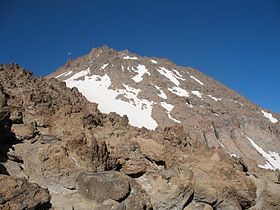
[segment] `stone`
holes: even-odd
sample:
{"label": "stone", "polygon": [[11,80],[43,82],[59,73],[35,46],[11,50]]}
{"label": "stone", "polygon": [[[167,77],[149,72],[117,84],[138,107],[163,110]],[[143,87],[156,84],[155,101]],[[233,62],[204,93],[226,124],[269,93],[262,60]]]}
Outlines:
{"label": "stone", "polygon": [[91,174],[87,173],[83,173],[79,176],[78,181],[78,187],[79,193],[85,197],[98,203],[101,203],[108,199],[110,199],[121,202],[123,200],[129,195],[130,191],[130,186],[127,177],[119,172],[115,171],[108,171],[104,172],[94,173]]}
{"label": "stone", "polygon": [[130,178],[129,181],[131,189],[129,196],[123,202],[121,202],[125,204],[126,209],[133,210],[152,210],[152,205],[149,197],[146,191],[132,178]]}
{"label": "stone", "polygon": [[35,135],[35,129],[31,126],[20,124],[13,124],[11,129],[13,133],[15,133],[17,138],[20,140],[29,139],[33,138]]}
{"label": "stone", "polygon": [[[280,189],[280,184],[275,184],[275,178],[277,177],[277,173],[276,173],[272,171],[261,170],[259,174],[258,172],[258,177],[251,175],[250,178],[256,185],[257,187],[257,196],[256,203],[252,208],[251,206],[250,210],[259,210],[261,209],[276,210],[280,209],[280,193],[279,195]],[[266,174],[265,176],[263,175]]]}
{"label": "stone", "polygon": [[137,142],[140,147],[140,149],[143,155],[144,155],[148,158],[153,161],[160,162],[162,162],[164,157],[164,145],[160,144],[152,139],[142,138],[132,138],[131,140],[135,142]]}
{"label": "stone", "polygon": [[0,209],[11,210],[23,210],[28,209],[39,210],[45,210],[49,209],[51,205],[50,202],[51,197],[49,194],[47,189],[43,189],[38,185],[34,183],[29,183],[26,179],[22,178],[15,178],[8,176],[4,175],[0,175]]}
{"label": "stone", "polygon": [[191,202],[190,204],[186,206],[183,210],[213,210],[212,206],[206,203],[196,202]]}
{"label": "stone", "polygon": [[9,174],[5,166],[4,165],[0,163],[0,174],[9,175]]}
{"label": "stone", "polygon": [[10,116],[10,112],[8,108],[4,107],[6,108],[0,108],[0,120],[1,124],[0,125],[4,123],[6,122],[2,122],[8,120]]}
{"label": "stone", "polygon": [[52,206],[54,209],[61,210],[73,210],[71,209],[78,210],[95,210],[99,205],[93,202],[91,202],[85,199],[75,190],[70,190],[63,193],[58,193],[52,192],[51,194],[52,198],[51,200]]}
{"label": "stone", "polygon": [[77,163],[90,172],[94,172],[108,170],[115,168],[118,164],[116,159],[110,156],[105,142],[101,140],[96,140],[94,136],[91,135],[87,136],[84,134],[79,134],[66,140],[66,142],[65,146],[67,149],[73,156],[77,161]]}
{"label": "stone", "polygon": [[10,121],[11,119],[12,123],[19,124],[23,123],[23,121],[22,112],[18,109],[13,109],[11,112]]}
{"label": "stone", "polygon": [[75,189],[77,177],[81,170],[77,167],[74,160],[68,155],[66,150],[63,146],[55,144],[40,144],[38,141],[32,144],[28,142],[28,143],[16,145],[18,150],[22,150],[22,158],[24,165],[25,172],[29,178],[35,181],[42,186],[48,188],[52,192],[63,192],[69,189]]}
{"label": "stone", "polygon": [[24,173],[23,171],[22,164],[19,163],[8,159],[4,164],[3,162],[3,164],[7,170],[7,173],[11,176],[21,178],[27,178],[27,177]]}
{"label": "stone", "polygon": [[[163,179],[162,176],[163,171],[148,171],[142,176],[136,179],[136,182],[146,191],[150,198],[153,207],[158,210],[181,209],[183,209],[189,199],[193,194],[193,175],[191,171],[186,170],[183,174],[179,173],[175,176],[172,177],[168,180]],[[176,170],[176,168],[173,169]]]}
{"label": "stone", "polygon": [[0,87],[0,109],[5,106],[6,106],[6,105],[7,99],[6,101],[7,95],[3,92],[3,88],[1,84]]}

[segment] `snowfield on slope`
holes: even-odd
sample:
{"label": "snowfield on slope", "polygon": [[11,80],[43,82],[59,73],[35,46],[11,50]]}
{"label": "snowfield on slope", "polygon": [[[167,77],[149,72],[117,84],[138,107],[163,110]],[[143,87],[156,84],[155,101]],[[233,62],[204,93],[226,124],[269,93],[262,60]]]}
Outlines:
{"label": "snowfield on slope", "polygon": [[[141,128],[143,126],[149,129],[153,130],[157,127],[157,123],[152,117],[152,111],[154,103],[153,101],[149,101],[145,99],[139,99],[137,96],[141,90],[130,87],[127,85],[123,85],[125,89],[120,89],[114,90],[110,89],[111,81],[110,77],[106,74],[103,76],[96,75],[88,76],[89,70],[87,69],[76,74],[65,81],[66,85],[71,88],[76,87],[89,101],[97,103],[100,111],[105,113],[116,112],[122,116],[127,115],[131,125]],[[125,101],[116,98],[122,96],[128,100]],[[78,78],[84,76],[84,80],[77,80]]]}
{"label": "snowfield on slope", "polygon": [[277,119],[273,117],[271,113],[265,112],[264,110],[260,111],[263,113],[264,117],[268,118],[272,123],[276,123],[279,121]]}
{"label": "snowfield on slope", "polygon": [[261,164],[257,165],[262,168],[269,169],[273,170],[280,169],[280,157],[278,153],[270,151],[268,153],[264,151],[261,147],[256,144],[255,141],[247,136],[246,137],[250,142],[255,149],[263,156],[266,161],[266,164],[264,165],[259,165]]}

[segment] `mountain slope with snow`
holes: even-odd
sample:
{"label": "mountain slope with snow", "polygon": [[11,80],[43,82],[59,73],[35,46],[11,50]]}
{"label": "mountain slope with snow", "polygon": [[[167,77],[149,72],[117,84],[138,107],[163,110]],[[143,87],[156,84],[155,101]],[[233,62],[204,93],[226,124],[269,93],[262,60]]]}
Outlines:
{"label": "mountain slope with snow", "polygon": [[272,169],[280,168],[279,164],[271,164],[272,160],[264,157],[262,153],[252,143],[249,139],[254,139],[255,144],[259,146],[267,154],[274,154],[272,158],[280,155],[280,136],[279,115],[263,109],[252,103],[235,92],[193,68],[177,66],[173,63],[165,59],[142,57],[127,51],[116,51],[105,46],[105,47],[93,49],[88,55],[70,61],[64,66],[49,76],[65,82],[68,87],[76,87],[89,101],[97,103],[100,110],[105,113],[115,112],[121,115],[127,115],[130,124],[137,127],[145,127],[152,130],[159,128],[163,129],[179,123],[187,132],[187,137],[190,141],[204,143],[209,146],[220,147],[230,156],[247,157],[256,160],[260,166]]}

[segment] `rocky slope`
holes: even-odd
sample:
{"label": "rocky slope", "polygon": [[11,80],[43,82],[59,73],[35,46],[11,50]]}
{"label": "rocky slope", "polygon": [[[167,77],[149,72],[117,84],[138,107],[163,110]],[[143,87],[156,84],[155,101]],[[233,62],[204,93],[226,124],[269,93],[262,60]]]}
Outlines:
{"label": "rocky slope", "polygon": [[253,210],[262,209],[280,209],[280,199],[279,192],[280,188],[279,171],[267,170],[261,168],[253,161],[246,158],[229,157],[221,148],[211,148],[207,145],[193,139],[182,125],[177,125],[160,130],[150,131],[144,128],[137,128],[129,125],[127,116],[121,117],[117,113],[103,114],[97,108],[97,104],[88,102],[84,96],[75,88],[67,88],[66,84],[55,79],[36,78],[16,64],[0,65],[0,162],[0,209],[78,209],[82,210],[91,209],[126,209],[130,210],[153,209],[182,209],[186,210],[195,209],[249,209]]}
{"label": "rocky slope", "polygon": [[187,141],[204,143],[210,147],[222,147],[225,153],[231,156],[244,157],[256,160],[260,167],[271,169],[280,169],[280,116],[262,108],[252,103],[232,90],[192,68],[177,66],[173,63],[165,59],[142,57],[127,51],[116,51],[106,46],[94,49],[87,55],[67,62],[67,64],[49,76],[65,82],[68,87],[76,87],[89,101],[97,103],[100,110],[105,113],[116,112],[122,116],[127,115],[130,124],[139,127],[145,127],[152,130],[161,129],[177,124],[182,125],[186,133]]}

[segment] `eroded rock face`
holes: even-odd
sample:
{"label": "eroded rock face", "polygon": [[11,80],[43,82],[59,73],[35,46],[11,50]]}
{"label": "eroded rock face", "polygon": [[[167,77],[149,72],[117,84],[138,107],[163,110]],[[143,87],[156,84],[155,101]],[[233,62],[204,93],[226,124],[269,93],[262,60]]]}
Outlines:
{"label": "eroded rock face", "polygon": [[[164,209],[248,209],[277,209],[279,205],[279,175],[277,171],[270,171],[259,168],[255,162],[245,158],[241,159],[230,157],[224,153],[221,148],[211,148],[199,141],[193,141],[193,137],[201,135],[179,125],[162,130],[150,131],[144,128],[136,128],[129,125],[127,117],[122,117],[115,113],[103,114],[97,109],[97,105],[89,102],[80,94],[76,88],[68,89],[65,84],[54,79],[34,78],[31,73],[24,70],[17,65],[0,65],[0,83],[2,87],[0,94],[0,158],[0,170],[4,177],[12,183],[22,183],[22,195],[26,194],[26,199],[20,196],[20,200],[12,199],[7,203],[10,209],[17,209],[20,202],[27,206],[44,206],[40,209],[48,208],[49,192],[52,196],[51,202],[54,209],[127,209],[131,210]],[[0,198],[10,198],[9,192],[17,188],[9,184],[0,192]],[[33,195],[28,189],[39,194],[30,204],[29,196]],[[232,131],[232,135],[238,138],[238,132]],[[38,184],[29,184],[34,181]],[[219,127],[215,125],[216,132]],[[48,191],[41,188],[48,188]]]}

